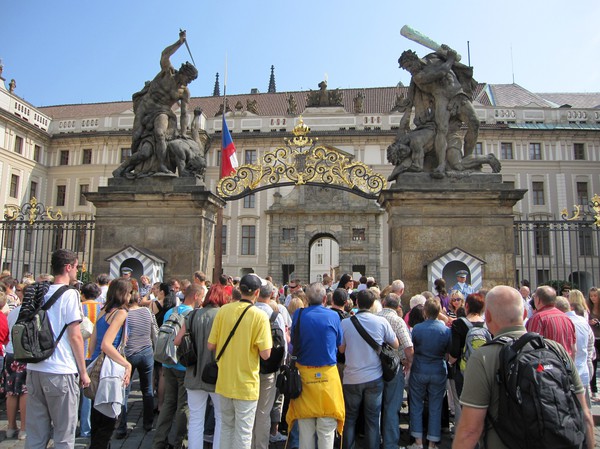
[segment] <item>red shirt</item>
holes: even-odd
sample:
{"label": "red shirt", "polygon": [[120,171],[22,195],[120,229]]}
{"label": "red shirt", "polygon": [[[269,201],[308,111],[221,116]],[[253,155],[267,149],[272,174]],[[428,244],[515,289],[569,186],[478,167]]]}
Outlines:
{"label": "red shirt", "polygon": [[4,356],[4,347],[9,341],[9,330],[7,318],[5,314],[0,312],[0,356]]}
{"label": "red shirt", "polygon": [[557,342],[562,345],[570,356],[574,359],[576,348],[576,336],[574,324],[564,313],[552,305],[539,308],[530,319],[526,322],[526,328],[528,332],[536,332],[544,337]]}

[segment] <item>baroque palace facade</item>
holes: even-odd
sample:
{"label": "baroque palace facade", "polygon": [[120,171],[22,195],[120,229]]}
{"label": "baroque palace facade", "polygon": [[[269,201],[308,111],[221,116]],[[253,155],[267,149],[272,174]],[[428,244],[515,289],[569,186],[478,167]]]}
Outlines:
{"label": "baroque palace facade", "polygon": [[[286,281],[291,274],[313,281],[326,272],[353,272],[374,276],[385,285],[389,279],[387,219],[377,202],[336,190],[307,187],[280,186],[228,202],[224,210],[223,245],[223,269],[229,275],[238,276],[251,271],[264,275],[271,274],[276,282]],[[502,162],[502,181],[529,192],[514,208],[515,220],[561,220],[561,211],[566,208],[571,213],[575,204],[588,204],[595,193],[600,193],[600,93],[533,93],[516,84],[500,85],[480,84],[474,103],[481,124],[476,152],[483,154],[492,153]],[[106,184],[112,172],[130,153],[133,114],[131,101],[36,107],[21,98],[0,79],[0,203],[21,206],[34,198],[70,219],[93,219],[95,210],[84,194]],[[235,143],[239,163],[260,163],[261,155],[282,145],[301,117],[320,144],[336,148],[387,177],[394,168],[386,160],[386,149],[394,139],[402,114],[393,108],[406,93],[407,88],[399,87],[340,89],[342,107],[307,107],[308,91],[257,93],[228,96],[227,122]],[[534,283],[573,276],[574,267],[562,267],[565,273],[553,273],[552,263],[543,266],[532,260],[541,254],[556,258],[559,245],[549,236],[538,236],[524,242],[516,238],[517,246],[530,245],[529,250],[515,250],[517,271],[515,279],[526,277]],[[219,173],[221,118],[219,111],[224,97],[192,97],[191,108],[202,107],[202,126],[213,139],[207,158],[206,188],[216,193]],[[7,253],[12,248],[5,235],[1,243],[3,268],[12,269],[17,277],[32,266],[11,266]],[[573,240],[572,244],[588,247],[587,251],[597,256],[599,245],[596,233]],[[341,253],[338,247],[341,239],[352,241]],[[93,260],[86,261],[93,273]],[[440,248],[441,255],[450,248]]]}

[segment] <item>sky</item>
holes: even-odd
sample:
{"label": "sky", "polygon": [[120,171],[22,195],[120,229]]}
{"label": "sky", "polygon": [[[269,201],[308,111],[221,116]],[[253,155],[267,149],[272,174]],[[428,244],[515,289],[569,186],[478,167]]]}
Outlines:
{"label": "sky", "polygon": [[[305,0],[300,2],[263,0],[181,0],[173,2],[162,0],[92,0],[77,2],[73,0],[0,0],[3,21],[0,30],[0,51],[6,84],[14,78],[17,85],[15,93],[35,106],[107,102],[127,100],[159,71],[160,52],[178,39],[179,28],[187,30],[188,43],[200,75],[189,87],[193,97],[212,95],[216,72],[220,73],[221,94],[227,67],[227,94],[245,94],[255,87],[261,92],[267,92],[271,65],[275,66],[277,92],[317,89],[320,80],[327,79],[329,88],[360,88],[393,86],[410,81],[409,73],[398,68],[397,59],[404,50],[411,49],[423,56],[431,51],[399,35],[401,27],[407,24],[439,43],[446,43],[461,54],[464,62],[470,61],[477,81],[498,84],[516,83],[533,92],[600,92],[600,35],[598,31],[599,0],[558,1],[554,0],[506,0],[498,2],[464,0],[440,1],[423,0],[411,2],[400,0],[357,1],[353,0]],[[192,58],[183,46],[171,59],[175,67]]]}

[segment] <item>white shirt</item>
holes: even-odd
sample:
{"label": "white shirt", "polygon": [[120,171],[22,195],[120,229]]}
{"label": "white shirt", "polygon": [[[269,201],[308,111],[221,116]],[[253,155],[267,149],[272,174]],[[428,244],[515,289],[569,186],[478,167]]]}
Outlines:
{"label": "white shirt", "polygon": [[[273,313],[273,309],[269,304],[256,301],[255,305],[257,308],[265,312],[270,320],[271,316]],[[282,331],[285,338],[286,332],[286,325],[284,316],[280,312],[275,320],[276,324]],[[285,350],[284,359],[285,360],[287,356],[287,345],[284,346]]]}
{"label": "white shirt", "polygon": [[[381,362],[378,355],[374,350],[363,338],[356,329],[350,318],[345,318],[341,323],[343,334],[342,344],[346,345],[345,353],[346,357],[346,365],[344,371],[343,384],[359,384],[373,381],[382,377],[383,373],[381,366]],[[384,341],[390,344],[396,341],[396,336],[390,324],[384,317],[375,315],[369,312],[361,312],[355,315],[368,334],[374,339],[377,344],[381,345]]]}
{"label": "white shirt", "polygon": [[[81,322],[82,318],[80,305],[79,294],[76,289],[69,289],[48,309],[47,314],[56,340],[64,326],[76,322]],[[73,353],[68,336],[68,330],[65,330],[53,354],[47,359],[41,362],[27,364],[27,369],[34,371],[56,374],[74,374],[78,373],[76,362]],[[63,286],[60,284],[52,284],[44,298],[44,303],[49,299],[56,290]]]}
{"label": "white shirt", "polygon": [[588,368],[588,358],[591,358],[588,353],[589,332],[591,329],[586,319],[577,315],[573,310],[565,313],[573,323],[576,331],[576,351],[574,359],[575,365],[583,384],[586,385],[590,382],[590,374]]}

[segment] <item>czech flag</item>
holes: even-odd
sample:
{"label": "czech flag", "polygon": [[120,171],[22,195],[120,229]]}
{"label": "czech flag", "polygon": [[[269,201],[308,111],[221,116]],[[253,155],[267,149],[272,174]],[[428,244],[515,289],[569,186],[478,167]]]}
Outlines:
{"label": "czech flag", "polygon": [[238,163],[236,155],[236,149],[234,144],[225,119],[225,115],[223,113],[222,132],[222,142],[221,165],[221,179],[236,172],[236,168],[238,167]]}

